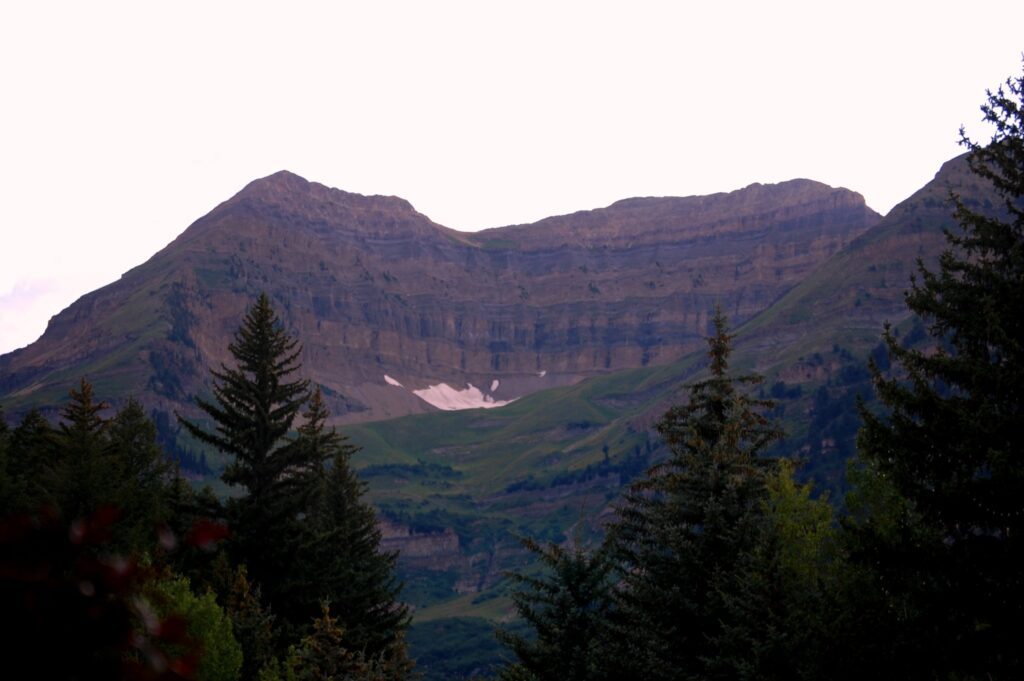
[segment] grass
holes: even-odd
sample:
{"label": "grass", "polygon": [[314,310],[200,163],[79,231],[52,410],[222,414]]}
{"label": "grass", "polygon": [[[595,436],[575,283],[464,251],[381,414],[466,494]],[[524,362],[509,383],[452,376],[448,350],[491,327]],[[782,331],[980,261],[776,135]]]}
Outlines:
{"label": "grass", "polygon": [[[386,476],[371,479],[371,495],[384,508],[401,508],[411,517],[456,524],[469,541],[468,552],[515,542],[506,532],[562,541],[570,528],[594,519],[622,489],[618,487],[555,486],[558,476],[600,466],[606,455],[611,462],[622,462],[632,451],[649,446],[652,425],[668,405],[685,399],[686,383],[698,379],[705,362],[703,350],[669,364],[622,371],[527,396],[501,409],[424,414],[348,428],[353,441],[363,446],[360,465],[415,461],[450,467],[460,475],[446,480],[442,491],[428,479],[398,485]],[[927,231],[907,223],[920,217],[897,212],[892,218],[832,259],[760,315],[737,329],[732,368],[738,372],[756,370],[766,375],[765,391],[796,367],[807,366],[810,378],[798,378],[801,391],[780,401],[777,411],[791,436],[779,451],[791,455],[810,452],[807,473],[824,476],[823,484],[841,497],[843,461],[853,443],[849,413],[837,422],[810,423],[822,387],[831,403],[850,411],[855,393],[871,390],[863,375],[849,385],[840,379],[847,367],[864,367],[868,352],[879,343],[883,318],[891,313],[897,322],[906,317],[901,292],[910,266],[895,255],[889,260],[878,254],[901,253],[890,241],[915,233],[934,251],[942,221],[936,217]],[[501,594],[480,602],[475,595],[454,596],[417,611],[417,621],[434,622],[467,615],[494,620],[509,616],[507,596]],[[826,450],[821,443],[837,436],[851,440]],[[472,539],[483,535],[491,537],[487,542]],[[581,514],[581,505],[593,504]],[[518,485],[521,492],[507,493]]]}
{"label": "grass", "polygon": [[[497,625],[491,620],[474,617],[453,617],[422,622],[414,622],[407,635],[411,652],[417,660],[417,671],[423,675],[424,681],[449,681],[455,679],[488,678],[495,670],[509,661],[511,654],[496,638]],[[523,633],[523,626],[510,625],[511,630]]]}
{"label": "grass", "polygon": [[508,621],[514,618],[515,612],[511,598],[502,595],[491,598],[480,599],[481,594],[472,593],[460,595],[449,600],[415,612],[414,620],[417,624],[458,617],[473,617],[495,622]]}

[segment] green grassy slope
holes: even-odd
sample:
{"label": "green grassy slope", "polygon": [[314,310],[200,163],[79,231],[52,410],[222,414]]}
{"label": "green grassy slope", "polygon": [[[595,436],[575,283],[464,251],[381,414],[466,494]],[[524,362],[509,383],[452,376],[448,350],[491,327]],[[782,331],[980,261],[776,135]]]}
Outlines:
{"label": "green grassy slope", "polygon": [[[669,405],[684,398],[686,384],[698,378],[706,362],[701,351],[669,365],[642,368],[593,378],[576,385],[533,394],[501,409],[428,414],[346,428],[346,432],[363,448],[355,463],[369,474],[371,496],[386,515],[428,531],[451,525],[460,535],[467,553],[486,553],[504,569],[527,565],[530,556],[503,549],[522,534],[562,542],[574,527],[593,541],[625,484],[661,454],[653,424]],[[947,198],[951,187],[975,205],[986,206],[986,190],[968,172],[962,158],[944,165],[934,181],[896,208],[882,222],[839,253],[763,313],[736,330],[734,371],[755,370],[766,377],[760,393],[777,401],[774,413],[790,435],[776,452],[803,460],[803,473],[834,493],[842,490],[845,460],[851,455],[859,422],[855,407],[857,396],[872,397],[866,359],[878,350],[883,323],[890,320],[909,343],[922,333],[902,303],[918,258],[931,263],[945,244],[941,230],[955,228]],[[420,603],[415,615],[417,631],[451,622],[457,629],[469,622],[500,621],[510,615],[510,603],[492,564],[489,575],[478,579],[479,593],[435,592]],[[421,635],[415,651],[429,657],[437,653]],[[430,571],[407,569],[407,577],[417,581]],[[415,475],[429,469],[436,475]]]}

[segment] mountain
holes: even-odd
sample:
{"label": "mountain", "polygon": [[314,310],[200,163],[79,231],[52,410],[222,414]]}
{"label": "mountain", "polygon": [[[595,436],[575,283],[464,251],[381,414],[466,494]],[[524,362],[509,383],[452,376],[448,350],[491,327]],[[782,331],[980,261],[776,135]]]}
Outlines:
{"label": "mountain", "polygon": [[281,172],[253,182],[190,226],[166,248],[110,285],[86,295],[52,319],[38,342],[0,358],[0,400],[12,414],[31,406],[53,409],[80,375],[90,377],[98,393],[116,400],[133,394],[154,411],[191,413],[193,396],[208,391],[208,368],[229,361],[227,345],[245,309],[261,290],[269,294],[288,329],[302,340],[304,373],[322,386],[338,422],[358,422],[466,406],[497,406],[542,389],[573,384],[590,376],[670,361],[700,346],[710,309],[718,301],[735,321],[742,322],[761,312],[879,219],[858,194],[804,179],[701,197],[628,199],[604,208],[476,233],[461,233],[436,224],[400,198],[351,194]]}
{"label": "mountain", "polygon": [[[517,535],[563,542],[569,535],[592,539],[612,513],[624,485],[664,454],[653,425],[668,406],[684,397],[686,384],[699,378],[707,363],[703,348],[670,363],[620,371],[530,395],[500,410],[425,414],[347,427],[346,431],[363,448],[356,461],[370,485],[373,500],[389,520],[389,546],[399,549],[409,596],[418,607],[414,637],[429,659],[445,660],[461,647],[444,632],[457,631],[497,657],[488,632],[512,612],[502,572],[521,567],[531,559],[518,545]],[[865,363],[870,355],[877,357],[883,324],[890,321],[907,344],[918,342],[925,335],[902,301],[918,258],[932,264],[946,244],[942,230],[956,230],[948,195],[955,190],[966,204],[983,211],[998,206],[991,189],[970,173],[962,156],[943,165],[934,179],[817,268],[767,309],[736,328],[732,368],[740,372],[756,370],[765,375],[764,393],[778,402],[773,414],[788,432],[776,453],[801,459],[803,478],[813,478],[840,502],[844,471],[859,424],[855,405],[858,395],[871,402],[873,393]]]}
{"label": "mountain", "polygon": [[[345,428],[363,448],[358,462],[377,484],[371,486],[380,507],[394,510],[392,515],[426,527],[434,510],[446,513],[456,506],[471,510],[464,520],[476,522],[492,511],[532,535],[563,531],[551,511],[552,499],[569,509],[588,508],[595,518],[608,506],[607,492],[616,492],[625,478],[646,468],[635,457],[650,459],[659,444],[651,426],[685,390],[684,385],[706,367],[705,346],[670,363],[610,373],[576,384],[527,395],[502,410],[417,415]],[[952,187],[972,206],[985,202],[987,189],[974,178],[961,158],[945,164],[933,180],[806,277],[805,281],[746,323],[735,325],[732,370],[761,372],[782,409],[776,416],[791,422],[783,454],[806,455],[807,433],[794,429],[814,414],[814,395],[823,387],[832,399],[859,391],[871,397],[865,365],[868,353],[879,344],[885,322],[909,329],[912,325],[902,298],[917,258],[932,261],[945,245],[943,230],[954,226],[947,199]],[[830,458],[818,445],[814,457]],[[448,524],[432,522],[438,527],[456,527],[462,520]],[[487,533],[465,533],[466,539]]]}
{"label": "mountain", "polygon": [[[448,477],[443,487],[455,497],[468,494],[479,511],[491,495],[501,495],[510,485],[528,493],[544,487],[543,483],[597,464],[619,465],[642,443],[656,439],[651,427],[670,404],[683,396],[686,383],[696,377],[706,364],[704,347],[673,362],[609,373],[576,384],[531,394],[500,410],[423,414],[345,428],[364,448],[360,461],[371,477],[400,481],[403,466],[427,466],[420,476],[404,475],[422,485],[441,470],[429,466],[448,467],[460,475]],[[884,322],[909,331],[916,326],[902,300],[918,258],[931,263],[945,246],[943,230],[956,228],[948,201],[950,190],[956,190],[968,206],[991,207],[991,191],[969,172],[962,157],[946,163],[928,185],[894,208],[887,216],[825,262],[768,309],[735,328],[733,371],[756,371],[766,376],[766,392],[775,391],[782,406],[799,405],[800,421],[814,410],[808,401],[821,386],[837,394],[855,385],[869,390],[865,366],[869,353],[879,345]],[[384,503],[393,498],[411,499],[429,495],[403,492],[410,485],[384,484],[374,491]],[[797,453],[804,442],[789,441],[790,453]],[[536,484],[518,485],[532,476]],[[527,496],[515,506],[523,511]]]}
{"label": "mountain", "polygon": [[[400,551],[406,599],[417,608],[410,641],[432,679],[482,668],[498,654],[490,630],[511,613],[502,572],[529,562],[517,535],[562,542],[569,536],[593,537],[612,514],[622,487],[663,454],[652,424],[703,370],[707,312],[720,301],[736,331],[733,369],[759,371],[789,436],[777,452],[803,459],[802,473],[837,491],[858,424],[855,398],[872,396],[865,360],[877,354],[882,324],[891,321],[907,344],[924,336],[902,302],[917,258],[932,263],[945,244],[942,229],[956,229],[947,197],[952,189],[974,208],[995,209],[992,192],[957,158],[945,164],[932,181],[880,219],[852,192],[801,179],[704,197],[627,199],[601,209],[469,234],[436,225],[399,198],[349,195],[282,172],[254,183],[201,219],[151,260],[60,313],[35,345],[0,358],[0,401],[9,409],[60,404],[70,383],[87,372],[105,398],[137,392],[156,410],[188,409],[189,395],[206,390],[206,367],[228,359],[225,347],[246,306],[261,289],[271,294],[287,325],[304,341],[306,374],[327,387],[352,439],[363,448],[354,460],[382,517],[386,547]],[[438,406],[494,406],[515,399],[501,409],[442,411]],[[472,660],[472,667],[452,668],[458,660]]]}

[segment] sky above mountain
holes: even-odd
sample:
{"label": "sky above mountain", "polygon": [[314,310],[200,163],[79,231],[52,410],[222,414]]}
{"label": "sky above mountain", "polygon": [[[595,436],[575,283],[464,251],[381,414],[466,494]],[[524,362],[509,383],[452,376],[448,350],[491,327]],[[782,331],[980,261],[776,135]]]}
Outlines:
{"label": "sky above mountain", "polygon": [[703,194],[802,176],[860,191],[882,213],[930,179],[942,162],[958,153],[956,129],[962,124],[984,138],[978,108],[986,91],[1021,69],[1023,2],[987,2],[973,10],[955,2],[765,3],[532,2],[334,3],[184,2],[158,7],[145,3],[6,3],[0,10],[0,211],[0,353],[25,345],[42,333],[47,319],[87,291],[111,281],[161,248],[192,222],[253,179],[285,168],[313,180],[355,192],[400,195],[440,224],[465,230],[526,222],[635,196]]}

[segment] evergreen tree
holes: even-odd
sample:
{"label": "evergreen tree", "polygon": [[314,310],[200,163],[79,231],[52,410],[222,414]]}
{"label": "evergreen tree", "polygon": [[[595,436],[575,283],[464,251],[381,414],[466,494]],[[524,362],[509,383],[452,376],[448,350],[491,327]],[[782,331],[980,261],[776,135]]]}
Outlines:
{"label": "evergreen tree", "polygon": [[926,322],[933,344],[925,350],[903,347],[888,328],[883,336],[895,369],[888,378],[874,368],[877,395],[888,410],[882,415],[866,413],[858,442],[867,488],[874,490],[851,524],[860,563],[872,569],[878,589],[886,595],[894,629],[892,674],[904,678],[1020,678],[1024,673],[1020,636],[1024,612],[1024,461],[1024,199],[1024,76],[991,93],[981,110],[995,131],[988,145],[977,145],[960,132],[971,170],[989,183],[1003,202],[990,210],[953,198],[959,231],[947,233],[948,246],[934,272],[922,265],[906,298],[908,307]]}
{"label": "evergreen tree", "polygon": [[405,651],[404,641],[400,638],[396,643],[395,657],[388,653],[372,656],[348,647],[346,643],[346,633],[335,618],[331,616],[329,607],[325,604],[320,617],[315,620],[312,633],[304,638],[299,646],[293,647],[286,662],[286,678],[295,681],[402,681],[410,677],[412,666]]}
{"label": "evergreen tree", "polygon": [[10,432],[2,406],[0,406],[0,518],[5,517],[14,511],[20,491],[13,469],[9,455],[8,443],[10,438]]}
{"label": "evergreen tree", "polygon": [[691,386],[688,403],[668,410],[658,427],[670,449],[670,457],[629,490],[617,524],[611,529],[610,539],[621,576],[620,600],[623,619],[619,624],[620,658],[633,661],[638,678],[656,679],[709,678],[707,642],[720,635],[722,619],[727,615],[723,595],[729,589],[730,574],[746,547],[753,545],[763,522],[763,506],[773,462],[761,456],[766,447],[781,434],[760,413],[769,404],[743,395],[737,387],[759,383],[759,376],[730,377],[727,373],[731,342],[721,310],[714,317],[715,335],[709,340],[710,378]]}
{"label": "evergreen tree", "polygon": [[261,670],[273,665],[275,645],[274,616],[261,601],[260,587],[249,584],[245,567],[241,566],[236,569],[232,586],[227,599],[226,609],[232,621],[234,634],[242,648],[243,656],[243,664],[241,670],[241,679],[256,679]]}
{"label": "evergreen tree", "polygon": [[612,565],[603,547],[592,554],[578,547],[565,549],[554,544],[543,546],[527,539],[523,544],[539,557],[546,571],[544,575],[510,574],[511,579],[522,587],[512,594],[518,613],[532,628],[534,636],[526,637],[507,631],[499,631],[499,639],[509,647],[517,658],[517,663],[502,671],[501,678],[509,680],[527,678],[543,681],[585,681],[623,678],[621,664],[610,655],[608,622],[612,614],[613,604],[611,580]]}
{"label": "evergreen tree", "polygon": [[47,465],[42,475],[47,494],[55,502],[66,519],[86,517],[103,505],[113,505],[115,477],[110,475],[107,431],[110,423],[99,414],[109,406],[104,402],[95,401],[92,384],[82,377],[78,390],[71,389],[69,402],[61,411],[62,421],[51,439]]}
{"label": "evergreen tree", "polygon": [[[244,565],[275,614],[279,648],[300,639],[324,602],[340,615],[348,651],[401,665],[397,655],[405,655],[400,635],[409,622],[407,609],[396,602],[399,587],[394,576],[395,554],[379,552],[380,537],[374,510],[361,499],[365,488],[348,466],[353,449],[336,430],[326,428],[328,413],[319,390],[308,396],[308,381],[290,378],[298,369],[298,343],[283,331],[264,294],[250,310],[229,348],[239,367],[215,371],[214,401],[196,401],[216,425],[212,432],[182,418],[182,422],[193,435],[235,457],[224,472],[223,481],[244,487],[245,495],[230,501],[227,509],[234,559]],[[308,398],[308,407],[295,437],[287,435]]]}
{"label": "evergreen tree", "polygon": [[367,676],[368,670],[365,661],[355,652],[345,647],[343,642],[344,630],[339,626],[336,618],[331,617],[329,607],[324,604],[321,617],[315,619],[313,632],[302,640],[301,645],[293,649],[286,663],[289,678],[299,681],[332,681],[336,679],[353,679]]}
{"label": "evergreen tree", "polygon": [[302,529],[303,543],[299,550],[300,559],[285,607],[293,621],[304,616],[312,620],[320,603],[326,603],[338,616],[345,633],[347,646],[371,656],[379,655],[396,644],[408,623],[408,609],[397,601],[401,587],[395,576],[396,553],[380,552],[381,537],[374,508],[362,499],[367,487],[350,467],[350,460],[356,449],[333,428],[326,428],[327,411],[318,388],[310,400],[296,443],[304,451],[303,458],[308,464],[307,475],[317,482],[308,498],[309,513]]}
{"label": "evergreen tree", "polygon": [[190,583],[201,589],[212,589],[223,599],[230,591],[233,578],[233,570],[226,555],[226,548],[219,542],[227,532],[223,523],[224,507],[207,485],[197,493],[182,476],[179,468],[175,467],[165,490],[166,523],[161,527],[160,534],[161,558],[165,560],[175,572],[189,579]]}
{"label": "evergreen tree", "polygon": [[53,430],[49,423],[36,408],[27,412],[18,426],[11,431],[8,444],[9,457],[8,468],[12,486],[8,512],[26,513],[39,511],[45,505],[52,505],[53,501],[45,491],[45,471],[50,464]]}
{"label": "evergreen tree", "polygon": [[767,481],[768,493],[763,503],[764,521],[752,544],[743,549],[720,592],[724,609],[720,632],[707,641],[707,666],[712,677],[754,681],[841,678],[840,670],[833,665],[836,635],[837,601],[842,564],[837,552],[831,506],[826,499],[811,499],[811,484],[799,486],[793,481],[793,463],[783,460],[776,474]]}
{"label": "evergreen tree", "polygon": [[12,437],[19,461],[19,477],[22,487],[22,510],[34,513],[51,504],[69,521],[88,517],[101,509],[108,509],[119,518],[110,528],[109,549],[125,553],[147,553],[154,548],[158,527],[166,518],[165,500],[167,467],[155,440],[155,429],[137,402],[131,400],[109,420],[101,415],[108,405],[95,399],[92,385],[83,378],[77,388],[70,391],[71,400],[61,412],[62,422],[53,430],[37,412],[30,412]]}
{"label": "evergreen tree", "polygon": [[107,432],[107,459],[110,463],[106,474],[114,481],[109,502],[120,510],[121,520],[118,524],[116,549],[144,552],[151,551],[157,536],[157,529],[168,517],[167,495],[169,468],[156,441],[156,428],[136,400],[130,399],[111,420]]}
{"label": "evergreen tree", "polygon": [[307,396],[308,381],[290,378],[300,367],[298,342],[284,331],[265,294],[261,295],[248,312],[228,349],[237,362],[237,367],[211,370],[214,380],[212,401],[197,398],[196,403],[215,423],[212,432],[191,421],[178,417],[193,436],[233,457],[221,477],[226,483],[243,487],[245,495],[229,501],[227,512],[232,531],[231,544],[236,559],[247,565],[253,579],[261,585],[271,604],[277,608],[280,602],[277,590],[293,565],[290,549],[295,538],[297,517],[304,509],[305,495],[301,489],[306,480],[302,449],[286,437]]}

